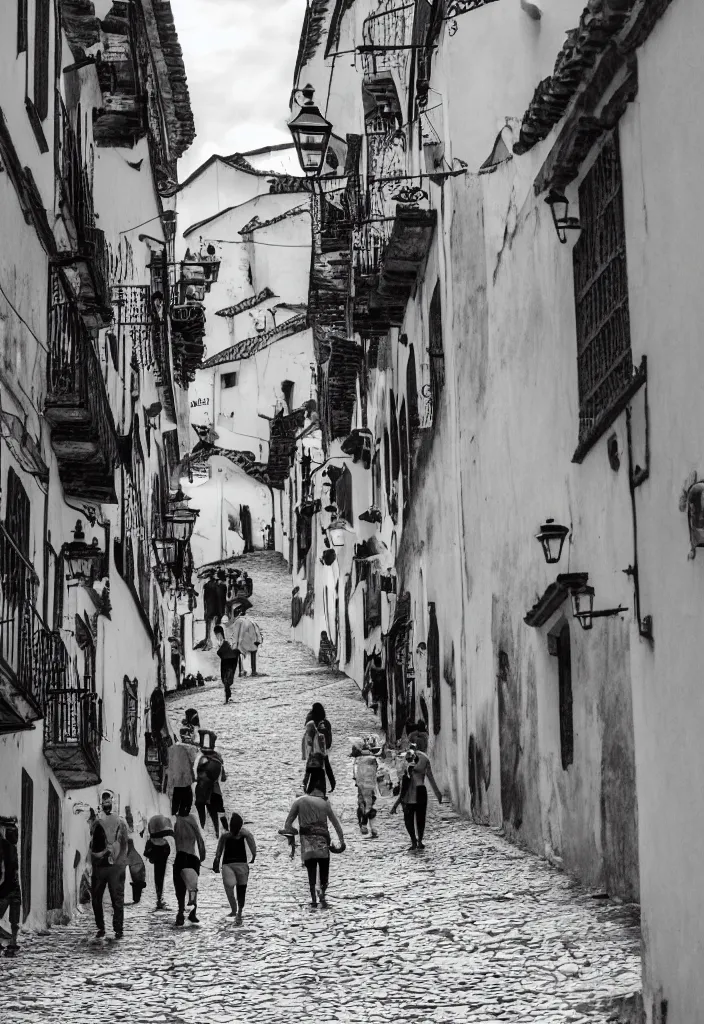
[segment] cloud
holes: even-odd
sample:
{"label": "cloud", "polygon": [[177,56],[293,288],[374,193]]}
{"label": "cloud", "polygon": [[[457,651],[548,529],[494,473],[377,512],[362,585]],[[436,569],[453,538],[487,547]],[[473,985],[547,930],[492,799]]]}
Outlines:
{"label": "cloud", "polygon": [[305,12],[306,0],[171,0],[176,27],[183,51],[197,134],[196,140],[179,163],[179,176],[182,180],[214,152],[225,154],[290,141],[290,136],[286,128],[297,48]]}

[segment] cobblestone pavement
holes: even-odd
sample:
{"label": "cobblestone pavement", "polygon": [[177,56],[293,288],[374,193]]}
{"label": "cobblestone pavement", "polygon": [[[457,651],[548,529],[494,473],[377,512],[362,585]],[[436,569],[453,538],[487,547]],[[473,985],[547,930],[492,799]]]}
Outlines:
{"label": "cobblestone pavement", "polygon": [[[357,827],[347,737],[375,729],[375,721],[351,680],[320,668],[306,650],[289,640],[289,581],[280,558],[261,554],[243,559],[255,582],[253,612],[266,635],[259,663],[264,678],[236,680],[233,703],[226,707],[218,684],[170,700],[172,716],[189,704],[199,709],[202,724],[216,729],[229,777],[224,786],[226,806],[248,820],[261,851],[251,872],[244,926],[236,927],[230,918],[221,879],[210,870],[216,841],[209,822],[206,834],[208,854],[201,879],[200,924],[174,928],[175,900],[167,873],[168,913],[155,914],[151,880],[140,905],[127,907],[123,941],[96,942],[91,912],[79,913],[71,924],[24,940],[18,957],[0,960],[2,1024],[32,1021],[148,1022],[286,1024],[309,1014],[311,1020],[352,1024],[382,1021],[510,1022],[604,1022],[630,1019],[616,1007],[639,987],[639,937],[634,909],[594,898],[542,861],[515,848],[495,832],[469,823],[430,796],[426,851],[409,853],[402,818],[388,813],[392,797],[382,797],[378,839],[362,840]],[[332,760],[339,781],[332,800],[345,829],[348,851],[332,858],[329,909],[312,911],[299,854],[291,861],[285,840],[277,835],[301,779],[300,736],[305,714],[314,698],[323,701],[335,731]],[[218,659],[209,653],[213,673]]]}

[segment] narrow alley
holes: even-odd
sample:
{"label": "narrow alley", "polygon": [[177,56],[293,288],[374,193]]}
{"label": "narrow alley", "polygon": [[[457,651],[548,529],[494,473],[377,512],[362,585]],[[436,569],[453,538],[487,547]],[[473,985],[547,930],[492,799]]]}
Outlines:
{"label": "narrow alley", "polygon": [[[223,789],[227,810],[242,813],[260,849],[251,876],[243,927],[230,920],[221,878],[211,871],[215,842],[210,822],[206,829],[207,854],[201,879],[200,924],[174,928],[175,901],[168,869],[166,891],[169,912],[155,915],[152,873],[140,905],[126,907],[124,940],[97,942],[89,903],[68,926],[25,937],[18,957],[2,961],[3,1023],[68,1021],[233,1022],[289,1022],[301,1017],[352,1024],[374,1021],[511,1021],[552,1023],[628,1021],[628,996],[640,987],[638,910],[590,894],[539,859],[512,846],[493,830],[473,825],[430,796],[426,851],[410,853],[401,815],[389,816],[391,797],[382,796],[377,840],[360,837],[348,737],[378,730],[378,722],[364,704],[356,685],[342,674],[320,668],[306,648],[290,640],[290,578],[279,554],[258,553],[239,560],[254,579],[253,613],[264,634],[259,667],[263,677],[236,679],[232,704],[224,706],[216,655],[211,653],[213,680],[203,689],[173,694],[166,704],[175,723],[188,705],[198,709],[202,726],[216,730],[228,777]],[[285,840],[277,834],[301,781],[300,735],[311,701],[322,700],[335,732],[331,756],[338,782],[331,799],[344,828],[348,850],[332,859],[329,909],[312,911],[299,855],[291,861]]]}

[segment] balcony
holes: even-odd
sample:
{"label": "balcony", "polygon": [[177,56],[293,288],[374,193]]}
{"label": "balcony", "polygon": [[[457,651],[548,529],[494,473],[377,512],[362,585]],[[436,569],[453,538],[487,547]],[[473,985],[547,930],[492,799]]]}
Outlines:
{"label": "balcony", "polygon": [[55,273],[49,321],[49,348],[47,394],[45,404],[45,415],[52,427],[51,440],[59,465],[59,470],[65,494],[103,503],[115,503],[114,468],[118,460],[117,438],[113,418],[97,356],[76,303],[68,294],[59,277]]}
{"label": "balcony", "polygon": [[61,160],[62,164],[60,207],[70,246],[59,253],[55,260],[56,265],[66,268],[71,276],[79,308],[87,324],[96,327],[108,326],[112,318],[108,279],[109,256],[104,232],[96,226],[92,189],[89,173],[82,159],[77,141],[66,110],[62,108]]}
{"label": "balcony", "polygon": [[37,580],[33,567],[23,555],[4,527],[0,524],[0,734],[33,728],[33,723],[42,717],[45,694],[48,688],[65,685],[65,675],[68,670],[68,656],[65,647],[58,634],[50,631],[34,608]]}
{"label": "balcony", "polygon": [[100,751],[102,732],[102,700],[90,689],[62,688],[49,691],[46,696],[44,726],[44,757],[65,789],[81,789],[100,783]]}

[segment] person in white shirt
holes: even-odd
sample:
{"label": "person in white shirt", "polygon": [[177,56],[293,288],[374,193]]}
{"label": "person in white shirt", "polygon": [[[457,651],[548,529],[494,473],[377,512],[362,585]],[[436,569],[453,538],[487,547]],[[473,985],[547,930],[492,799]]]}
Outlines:
{"label": "person in white shirt", "polygon": [[262,642],[262,633],[257,623],[247,615],[246,610],[235,619],[229,641],[232,648],[240,652],[243,661],[245,654],[249,654],[251,659],[251,673],[253,677],[257,676],[256,658],[258,649]]}

